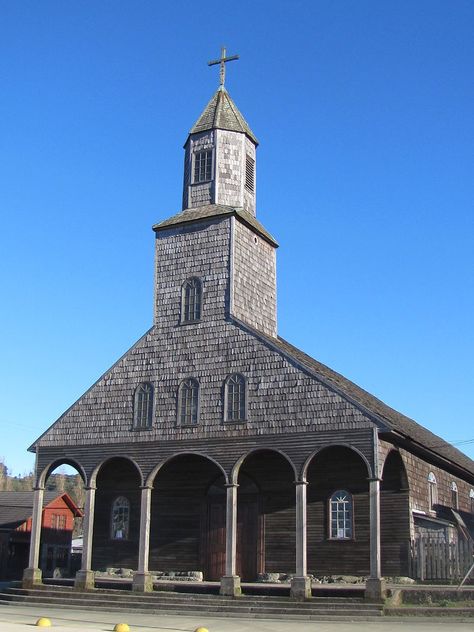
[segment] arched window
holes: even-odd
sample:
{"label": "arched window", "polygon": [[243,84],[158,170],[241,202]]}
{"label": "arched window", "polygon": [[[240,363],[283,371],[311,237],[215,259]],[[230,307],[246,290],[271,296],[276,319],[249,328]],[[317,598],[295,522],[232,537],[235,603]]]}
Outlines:
{"label": "arched window", "polygon": [[471,488],[469,493],[470,505],[470,512],[474,514],[474,489]]}
{"label": "arched window", "polygon": [[199,384],[197,380],[192,378],[190,378],[183,381],[179,387],[178,400],[178,417],[180,425],[194,425],[198,423],[199,411]]}
{"label": "arched window", "polygon": [[202,295],[202,286],[201,282],[198,278],[194,277],[185,281],[182,287],[181,304],[181,322],[186,323],[199,321],[201,317]]}
{"label": "arched window", "polygon": [[123,496],[119,496],[114,501],[112,505],[111,522],[111,538],[117,540],[127,540],[129,536],[130,508],[130,504],[127,498]]}
{"label": "arched window", "polygon": [[436,478],[433,472],[430,472],[428,476],[428,487],[429,503],[429,507],[430,511],[434,511],[435,507],[438,503],[438,498],[437,483]]}
{"label": "arched window", "polygon": [[338,490],[331,495],[329,504],[330,524],[330,539],[349,539],[353,537],[353,503],[352,496],[349,492],[342,490]]}
{"label": "arched window", "polygon": [[141,383],[136,389],[134,399],[134,427],[140,429],[149,428],[152,426],[153,412],[153,388],[151,384],[147,383]]}
{"label": "arched window", "polygon": [[453,509],[458,509],[458,491],[457,484],[453,481],[452,481],[450,486],[451,492],[451,504]]}
{"label": "arched window", "polygon": [[227,377],[225,385],[225,421],[234,422],[245,421],[247,416],[246,403],[246,382],[244,377],[239,374],[233,374]]}

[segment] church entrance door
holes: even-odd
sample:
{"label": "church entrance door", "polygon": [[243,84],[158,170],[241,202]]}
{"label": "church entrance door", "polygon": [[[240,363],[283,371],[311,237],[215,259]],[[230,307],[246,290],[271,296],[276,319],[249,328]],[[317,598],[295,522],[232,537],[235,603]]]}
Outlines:
{"label": "church entrance door", "polygon": [[[258,489],[253,481],[247,477],[241,475],[239,482],[237,518],[237,540],[236,571],[243,581],[255,581],[258,573],[263,571],[263,532],[262,528],[263,524],[259,505],[260,503]],[[225,575],[226,515],[226,498],[223,478],[219,478],[208,490],[206,512],[206,527],[204,535],[203,549],[205,553],[204,567],[205,571],[205,578],[210,581],[219,581],[221,577]]]}

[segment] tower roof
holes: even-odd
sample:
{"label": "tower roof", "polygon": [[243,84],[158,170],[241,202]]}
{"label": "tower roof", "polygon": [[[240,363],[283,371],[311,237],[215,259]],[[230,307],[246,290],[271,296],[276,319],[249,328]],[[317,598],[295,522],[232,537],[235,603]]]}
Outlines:
{"label": "tower roof", "polygon": [[209,102],[190,132],[192,134],[212,129],[222,129],[244,133],[258,146],[258,141],[227,91],[224,86],[220,86]]}

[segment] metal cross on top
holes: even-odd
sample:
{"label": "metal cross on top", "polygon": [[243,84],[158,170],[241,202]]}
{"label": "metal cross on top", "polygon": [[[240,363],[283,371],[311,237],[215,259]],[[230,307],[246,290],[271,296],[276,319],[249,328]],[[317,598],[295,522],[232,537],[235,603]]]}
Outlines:
{"label": "metal cross on top", "polygon": [[224,87],[225,79],[225,63],[235,60],[239,60],[239,55],[235,55],[226,57],[226,49],[223,45],[221,48],[221,58],[216,60],[210,61],[208,62],[208,66],[212,66],[215,65],[220,64],[220,85]]}

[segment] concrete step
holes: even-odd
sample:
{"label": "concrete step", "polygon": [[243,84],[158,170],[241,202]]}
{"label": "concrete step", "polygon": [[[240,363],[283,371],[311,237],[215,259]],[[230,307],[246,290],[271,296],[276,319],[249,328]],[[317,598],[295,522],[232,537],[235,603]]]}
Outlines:
{"label": "concrete step", "polygon": [[119,591],[120,595],[114,595],[109,592],[105,594],[67,590],[54,591],[42,589],[32,589],[26,590],[14,588],[0,593],[0,603],[17,603],[55,607],[91,608],[101,610],[141,610],[163,614],[175,614],[208,613],[214,616],[231,616],[281,618],[292,618],[300,620],[312,620],[316,617],[321,619],[341,617],[345,620],[374,618],[383,614],[382,606],[376,604],[356,603],[341,603],[329,601],[288,602],[272,598],[268,600],[242,597],[237,599],[217,597],[210,599],[201,599],[202,595],[191,599],[189,595],[181,595],[180,599],[162,599],[162,593],[147,595],[137,595],[131,592]]}
{"label": "concrete step", "polygon": [[186,593],[182,594],[160,592],[146,593],[136,593],[121,590],[111,591],[95,590],[94,593],[61,588],[53,589],[44,587],[33,589],[25,589],[13,587],[8,592],[13,595],[35,595],[45,597],[69,597],[73,599],[106,599],[110,601],[132,600],[136,603],[156,602],[177,604],[200,603],[204,605],[212,603],[235,605],[236,601],[241,605],[275,605],[298,609],[315,607],[319,604],[329,607],[351,608],[358,605],[371,609],[379,609],[378,605],[365,602],[361,600],[335,597],[329,598],[313,598],[309,601],[303,602],[297,602],[289,598],[281,597],[257,596],[243,596],[236,598],[221,596]]}

